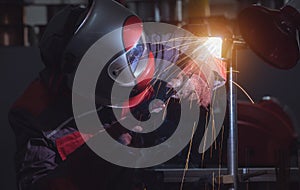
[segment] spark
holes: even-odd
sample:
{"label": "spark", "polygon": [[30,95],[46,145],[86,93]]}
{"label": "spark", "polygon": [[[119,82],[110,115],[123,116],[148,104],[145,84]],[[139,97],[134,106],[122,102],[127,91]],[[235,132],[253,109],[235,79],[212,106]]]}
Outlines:
{"label": "spark", "polygon": [[156,97],[157,97],[160,89],[161,87],[162,82],[159,82],[158,88],[156,94],[155,98]]}
{"label": "spark", "polygon": [[[211,106],[211,110],[212,126],[212,140],[215,139],[216,135],[215,123],[214,110],[212,104],[213,106],[215,101],[216,95],[216,91],[213,92],[213,97],[211,103],[212,101]],[[215,149],[217,149],[216,145],[216,141],[214,141],[215,147]]]}
{"label": "spark", "polygon": [[167,108],[169,104],[171,98],[168,98],[168,99],[165,105],[164,111],[162,116],[162,120],[165,120],[167,112]]}
{"label": "spark", "polygon": [[[204,141],[202,155],[202,164],[201,164],[203,168],[203,166],[205,153],[204,149],[205,151],[207,137],[207,133],[203,134],[206,135],[204,137]],[[208,125],[208,112],[206,112],[206,116],[205,129],[207,129]]]}
{"label": "spark", "polygon": [[[190,52],[187,56],[187,57],[191,57],[194,55],[199,58],[200,55],[202,55],[202,60],[208,60],[209,57],[221,57],[222,42],[221,38],[215,37],[200,37],[196,38],[191,38],[192,42],[186,42],[182,44],[175,46],[170,47],[172,48],[166,49],[169,50],[181,48],[185,46],[189,47],[190,51],[188,52]],[[176,38],[171,40],[166,41],[166,42],[171,41],[176,41]],[[155,52],[160,52],[164,50],[162,49]],[[193,43],[195,47],[194,49],[193,47]],[[194,50],[191,50],[191,46],[193,49]],[[158,43],[161,44],[162,44],[162,42]],[[183,38],[178,38],[181,39]]]}
{"label": "spark", "polygon": [[[200,42],[196,40],[199,38],[192,38],[190,39],[194,41],[192,42],[185,42],[181,44],[176,46],[172,45],[173,46],[167,49],[162,49],[154,52],[157,53],[162,52],[168,50],[179,49],[181,47],[188,46],[192,44],[198,43]],[[167,44],[169,42],[171,42],[171,39],[167,41],[163,41],[157,42],[152,43],[152,45],[156,45]],[[176,39],[175,37],[173,41],[177,40]],[[179,42],[179,39],[178,40]]]}
{"label": "spark", "polygon": [[220,144],[219,145],[219,166],[218,177],[219,175],[218,180],[218,190],[220,190],[220,189],[221,180],[220,182],[221,178],[220,180],[221,173],[221,168],[222,164],[221,166],[222,162],[221,164],[222,158],[222,150],[223,146],[224,134],[224,125],[222,125],[221,140]]}
{"label": "spark", "polygon": [[249,94],[247,93],[245,89],[234,81],[230,81],[239,88],[247,97],[251,102],[253,104],[255,104],[254,100],[253,100]]}
{"label": "spark", "polygon": [[189,167],[189,163],[191,150],[193,141],[194,134],[196,126],[196,122],[194,122],[194,125],[192,129],[191,140],[190,140],[188,152],[186,160],[185,167],[183,172],[183,176],[181,181],[180,190],[183,190],[184,180],[185,180],[186,172],[188,171]]}
{"label": "spark", "polygon": [[188,39],[193,40],[198,39],[198,37],[176,37],[178,38],[173,38],[163,41],[158,42],[154,42],[154,44],[157,44],[170,42],[178,40],[186,39],[190,40]]}

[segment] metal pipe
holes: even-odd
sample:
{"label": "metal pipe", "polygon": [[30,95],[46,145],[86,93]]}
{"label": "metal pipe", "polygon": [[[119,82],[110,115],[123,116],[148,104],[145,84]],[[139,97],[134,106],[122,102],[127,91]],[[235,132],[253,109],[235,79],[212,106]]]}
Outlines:
{"label": "metal pipe", "polygon": [[229,189],[232,190],[237,190],[238,182],[238,166],[237,145],[238,141],[237,122],[237,88],[234,84],[234,80],[235,82],[237,78],[237,72],[236,74],[237,66],[237,45],[234,41],[233,44],[231,55],[232,59],[231,57],[229,68],[229,134],[227,144],[227,155],[228,161],[227,165],[229,174],[231,177],[232,175],[233,183]]}

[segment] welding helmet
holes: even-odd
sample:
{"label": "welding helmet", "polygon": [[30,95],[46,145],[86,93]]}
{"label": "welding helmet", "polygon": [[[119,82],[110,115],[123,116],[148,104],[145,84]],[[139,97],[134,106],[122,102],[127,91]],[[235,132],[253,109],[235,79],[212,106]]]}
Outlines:
{"label": "welding helmet", "polygon": [[[131,107],[135,106],[139,103],[147,96],[149,91],[147,87],[149,80],[154,73],[154,64],[153,59],[150,59],[153,55],[148,49],[144,39],[142,22],[136,15],[115,1],[109,0],[104,0],[98,1],[94,0],[89,2],[87,6],[82,8],[78,7],[73,8],[62,11],[52,19],[48,26],[42,39],[40,47],[42,57],[46,63],[51,65],[47,59],[48,58],[53,62],[59,62],[59,69],[64,75],[68,87],[72,88],[74,77],[78,66],[85,53],[100,39],[104,36],[114,31],[113,40],[108,44],[106,48],[111,49],[122,49],[117,53],[104,65],[98,80],[95,93],[96,104],[100,104],[109,106],[124,107]],[[131,95],[128,101],[121,100],[117,105],[111,105],[111,99],[118,99],[117,95],[111,97],[111,93],[113,85],[118,85],[119,89],[123,89],[130,88],[135,90]],[[66,35],[65,39],[61,40],[60,44],[61,50],[56,47],[52,48],[60,55],[58,56],[52,55],[47,52],[47,46],[49,48],[49,44],[53,43],[51,36],[59,37]],[[56,28],[60,28],[57,23],[61,23],[61,28],[65,28],[67,23],[68,27],[64,30],[60,29],[58,34],[54,35]],[[145,61],[140,61],[141,57]],[[56,61],[52,59],[61,59]],[[118,102],[118,100],[114,100],[113,102]],[[99,50],[100,55],[102,50]]]}

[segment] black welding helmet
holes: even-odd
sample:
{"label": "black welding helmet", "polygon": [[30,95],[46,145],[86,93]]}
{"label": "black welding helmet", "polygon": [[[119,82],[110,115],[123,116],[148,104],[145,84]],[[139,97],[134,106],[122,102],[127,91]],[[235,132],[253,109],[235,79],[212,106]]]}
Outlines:
{"label": "black welding helmet", "polygon": [[[74,8],[68,12],[73,12],[73,16],[66,16],[66,10],[60,13],[52,19],[47,28],[44,35],[44,45],[47,38],[49,44],[49,34],[53,34],[53,29],[57,28],[57,23],[63,23],[62,19],[64,14],[67,25],[72,25],[71,29],[65,29],[68,33],[65,38],[63,50],[56,50],[60,54],[59,68],[66,78],[68,87],[72,88],[73,82],[77,67],[85,54],[96,42],[104,36],[115,31],[111,42],[106,47],[106,49],[121,49],[121,51],[114,54],[111,58],[103,67],[104,68],[99,76],[95,94],[96,103],[104,105],[120,107],[131,107],[137,105],[146,95],[148,82],[143,81],[143,78],[148,78],[153,76],[154,72],[154,64],[149,57],[154,56],[148,51],[147,46],[144,40],[143,31],[143,26],[141,20],[133,13],[117,2],[110,0],[93,0],[84,8]],[[118,97],[111,97],[112,85],[119,85],[119,89],[126,88],[133,88],[137,90],[127,102],[121,99],[118,105],[111,105],[111,98],[118,99]],[[43,58],[48,57],[42,54],[49,55],[41,45],[41,53]],[[142,57],[145,61],[139,61]],[[102,50],[98,49],[100,55]],[[118,102],[117,99],[112,102]],[[50,61],[43,61],[47,63]]]}

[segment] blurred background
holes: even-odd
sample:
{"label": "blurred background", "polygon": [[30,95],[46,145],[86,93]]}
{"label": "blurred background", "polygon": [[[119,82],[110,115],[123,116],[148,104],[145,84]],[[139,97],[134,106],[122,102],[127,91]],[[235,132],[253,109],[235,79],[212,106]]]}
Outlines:
{"label": "blurred background", "polygon": [[[1,66],[0,71],[1,80],[0,111],[0,122],[2,129],[0,135],[0,190],[17,190],[13,163],[15,150],[14,135],[8,124],[7,115],[9,108],[16,98],[21,95],[23,91],[32,79],[36,77],[43,66],[39,53],[38,44],[40,38],[48,22],[56,12],[68,4],[86,4],[86,0],[0,0],[0,62]],[[120,2],[140,16],[145,21],[163,22],[189,28],[195,33],[203,36],[208,35],[227,37],[231,35],[239,35],[239,30],[237,24],[237,16],[241,10],[254,3],[272,8],[281,8],[286,2],[286,0],[122,0]],[[250,48],[246,47],[238,51],[238,59],[237,63],[238,77],[237,83],[243,87],[257,103],[265,96],[271,96],[278,99],[286,112],[292,115],[294,125],[296,132],[300,131],[297,119],[300,115],[300,88],[298,83],[300,80],[300,64],[289,70],[279,70],[274,68],[267,64],[252,52]],[[248,101],[247,97],[238,89],[238,99]]]}

